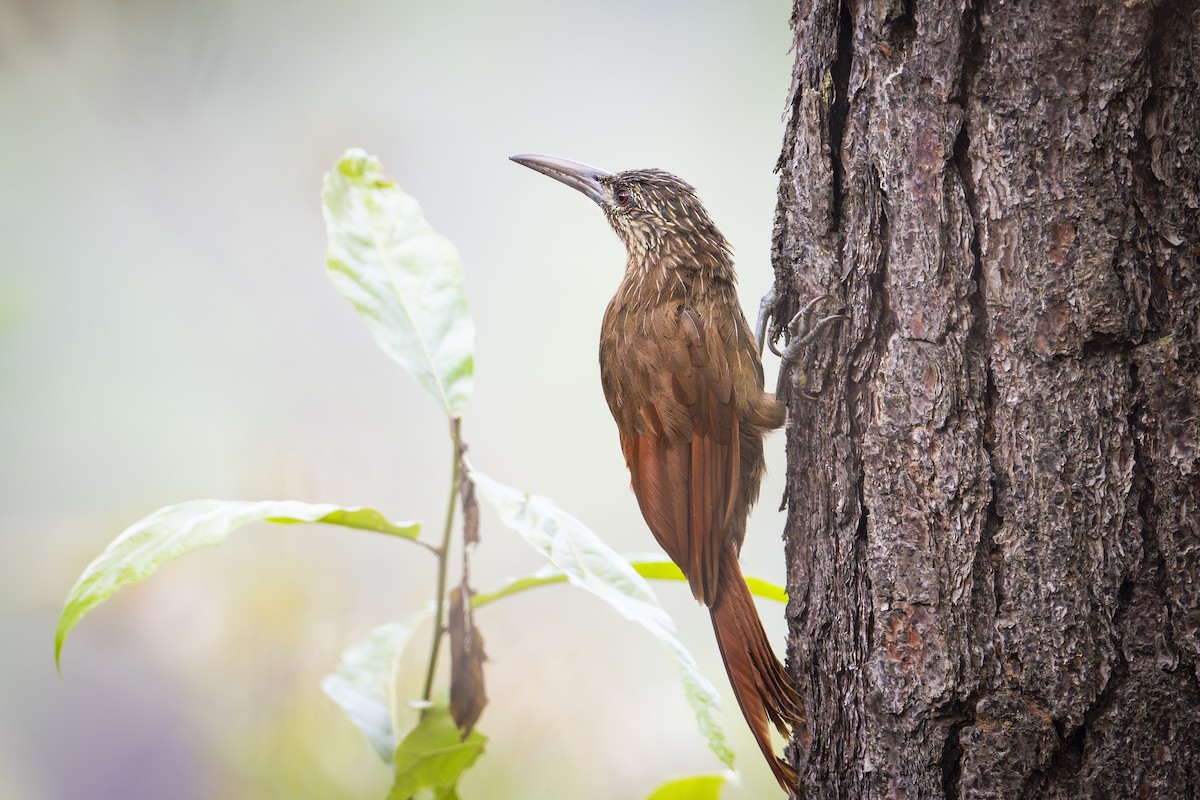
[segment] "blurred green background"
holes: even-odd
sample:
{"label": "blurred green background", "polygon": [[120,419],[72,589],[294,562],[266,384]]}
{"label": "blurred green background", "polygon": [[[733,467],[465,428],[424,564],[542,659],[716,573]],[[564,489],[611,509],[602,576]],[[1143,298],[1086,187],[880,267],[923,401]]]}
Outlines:
{"label": "blurred green background", "polygon": [[[257,526],[173,564],[104,605],[71,634],[59,679],[52,664],[53,624],[68,589],[84,567],[122,528],[161,506],[191,498],[288,499],[374,505],[392,516],[439,526],[448,483],[449,443],[438,409],[381,350],[325,277],[320,178],[348,146],[370,150],[461,251],[478,334],[476,391],[464,424],[474,463],[504,482],[552,497],[626,554],[655,549],[634,502],[597,375],[596,340],[602,311],[620,276],[624,252],[594,206],[568,189],[507,161],[511,153],[544,151],[615,169],[660,166],[692,181],[737,251],[743,303],[751,311],[770,282],[769,245],[790,64],[787,0],[595,3],[218,0],[0,0],[0,796],[15,798],[382,798],[390,777],[361,735],[317,686],[342,649],[378,624],[415,610],[433,590],[433,561],[423,550],[381,537],[332,528]],[[554,586],[481,609],[491,703],[479,725],[492,743],[461,789],[470,798],[638,798],[667,777],[721,769],[697,731],[669,660],[650,636],[577,590]],[[778,794],[729,693],[706,616],[681,584],[655,585],[711,680],[721,689],[742,778],[728,799]],[[769,440],[770,474],[743,554],[747,572],[782,582],[782,436]],[[540,567],[540,558],[487,514],[472,576],[480,589]],[[782,606],[763,607],[770,635],[783,648]]]}

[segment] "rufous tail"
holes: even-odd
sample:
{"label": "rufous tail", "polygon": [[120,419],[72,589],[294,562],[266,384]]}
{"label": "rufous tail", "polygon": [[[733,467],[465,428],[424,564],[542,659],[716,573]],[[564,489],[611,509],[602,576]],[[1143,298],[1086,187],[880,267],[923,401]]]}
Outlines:
{"label": "rufous tail", "polygon": [[780,785],[791,795],[796,791],[797,772],[788,762],[776,755],[772,744],[768,723],[773,724],[785,738],[802,730],[805,724],[803,701],[792,679],[773,652],[732,547],[726,546],[722,551],[716,600],[710,610],[716,639],[737,701],[751,730]]}

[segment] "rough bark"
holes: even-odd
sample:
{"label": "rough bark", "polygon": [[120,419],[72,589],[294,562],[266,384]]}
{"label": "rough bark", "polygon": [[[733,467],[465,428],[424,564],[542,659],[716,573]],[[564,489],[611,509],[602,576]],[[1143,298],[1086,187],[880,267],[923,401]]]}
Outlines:
{"label": "rough bark", "polygon": [[1200,339],[1200,11],[1194,1],[797,0],[794,15],[796,61],[783,151],[774,256],[782,320],[806,298],[827,292],[848,317],[810,351],[804,373],[816,402],[795,395],[790,404],[788,507],[790,661],[810,705],[810,739],[791,744],[807,796],[836,798],[1200,797]]}

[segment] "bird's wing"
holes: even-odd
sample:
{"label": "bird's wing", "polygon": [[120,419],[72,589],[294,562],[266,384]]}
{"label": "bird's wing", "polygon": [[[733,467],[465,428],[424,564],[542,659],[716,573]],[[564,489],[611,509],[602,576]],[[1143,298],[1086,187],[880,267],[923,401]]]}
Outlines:
{"label": "bird's wing", "polygon": [[740,453],[739,421],[733,405],[733,378],[728,357],[716,330],[707,330],[703,318],[687,305],[664,309],[650,321],[651,329],[643,344],[648,354],[649,377],[637,425],[621,427],[622,446],[642,513],[659,543],[687,577],[695,597],[710,607],[715,600],[724,538],[739,491]]}

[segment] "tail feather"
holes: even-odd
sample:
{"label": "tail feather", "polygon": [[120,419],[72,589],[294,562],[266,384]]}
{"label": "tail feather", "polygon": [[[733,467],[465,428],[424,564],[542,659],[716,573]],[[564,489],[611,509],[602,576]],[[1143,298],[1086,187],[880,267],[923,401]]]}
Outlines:
{"label": "tail feather", "polygon": [[788,762],[776,755],[771,741],[769,724],[773,724],[785,738],[801,731],[806,724],[802,699],[791,677],[774,654],[742,574],[733,548],[728,546],[723,549],[715,602],[710,610],[717,642],[737,701],[752,732],[780,785],[791,794],[796,789],[797,772]]}

